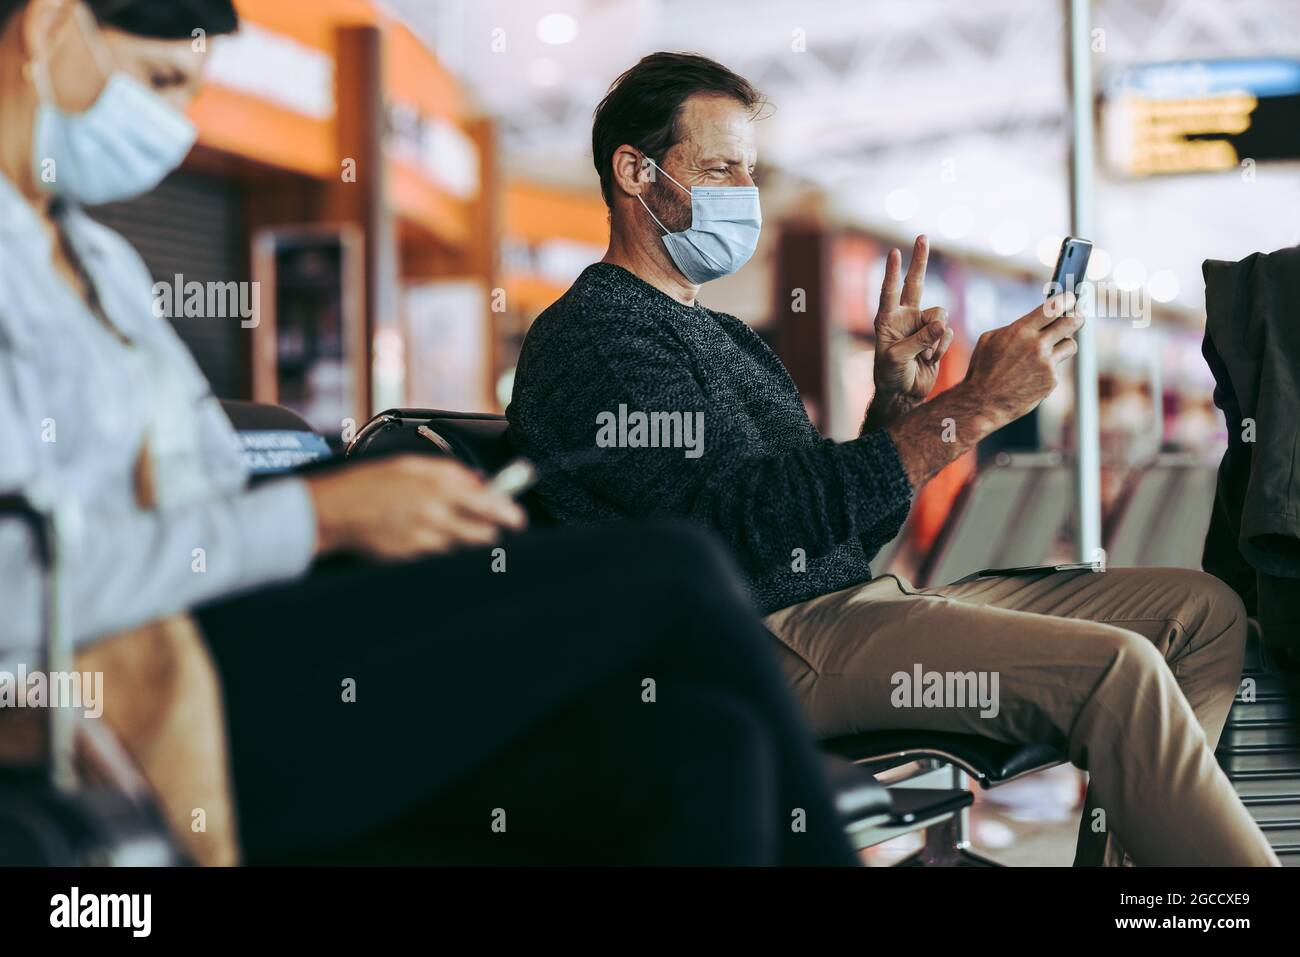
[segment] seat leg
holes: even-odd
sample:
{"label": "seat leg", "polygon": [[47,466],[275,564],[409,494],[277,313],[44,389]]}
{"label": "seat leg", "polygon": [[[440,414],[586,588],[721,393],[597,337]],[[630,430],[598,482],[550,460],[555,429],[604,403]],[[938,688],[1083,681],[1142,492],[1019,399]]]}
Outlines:
{"label": "seat leg", "polygon": [[[899,862],[898,866],[951,867],[1001,867],[1002,865],[970,850],[968,807],[925,830],[924,844],[921,849]],[[953,780],[959,786],[965,786],[965,776],[955,771]]]}

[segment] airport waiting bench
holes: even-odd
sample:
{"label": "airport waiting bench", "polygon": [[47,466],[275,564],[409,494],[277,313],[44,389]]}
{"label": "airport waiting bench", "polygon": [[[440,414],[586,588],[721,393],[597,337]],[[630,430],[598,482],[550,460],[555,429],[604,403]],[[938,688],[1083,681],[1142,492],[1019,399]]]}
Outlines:
{"label": "airport waiting bench", "polygon": [[[1015,745],[976,735],[912,730],[847,735],[823,742],[823,751],[840,761],[831,763],[833,774],[838,768],[841,782],[851,774],[845,765],[874,780],[874,775],[916,764],[919,771],[889,786],[893,810],[888,820],[864,818],[848,822],[849,832],[860,849],[915,831],[925,830],[924,847],[904,863],[935,866],[997,866],[970,851],[967,808],[973,801],[965,777],[988,789],[1065,762],[1064,754],[1047,744]],[[410,452],[451,456],[485,473],[495,472],[514,456],[505,439],[506,421],[502,415],[421,409],[392,409],[374,416],[357,434],[347,448],[348,457]],[[553,524],[534,492],[522,500],[535,524]]]}
{"label": "airport waiting bench", "polygon": [[[925,844],[910,862],[934,865],[974,865],[990,863],[969,851],[966,778],[988,789],[1064,762],[1064,755],[1049,744],[1013,745],[980,736],[904,730],[871,732],[822,741],[825,752],[843,760],[828,764],[842,814],[859,848],[913,831],[925,830]],[[1047,563],[1056,534],[1068,518],[1072,494],[1068,460],[1055,453],[1001,454],[975,477],[961,495],[919,577],[931,585],[980,568]],[[1263,670],[1258,651],[1258,635],[1253,632],[1241,688],[1215,755],[1284,864],[1300,866],[1300,693]],[[1180,455],[1162,455],[1135,477],[1105,541],[1111,564],[1196,567],[1214,492],[1214,468]],[[512,455],[504,440],[505,420],[498,415],[420,410],[390,410],[373,418],[348,447],[351,455],[415,451],[453,456],[485,472],[495,471]],[[227,408],[238,423],[310,428],[285,410],[236,403]],[[886,809],[880,791],[845,769],[848,764],[871,776],[915,763],[922,771],[888,788],[892,800]],[[550,522],[539,501],[528,495],[524,501],[536,523]]]}
{"label": "airport waiting bench", "polygon": [[[976,736],[918,731],[881,731],[826,740],[827,770],[846,829],[860,849],[917,830],[925,830],[925,845],[909,864],[988,864],[967,848],[966,813],[973,796],[963,787],[962,774],[989,788],[1062,762],[1063,756],[1049,745],[1016,746]],[[1285,865],[1300,865],[1300,695],[1295,687],[1263,672],[1256,633],[1252,633],[1243,682],[1216,754],[1222,766]],[[1149,544],[1168,541],[1161,530],[1186,528],[1191,517],[1202,522],[1213,494],[1205,467],[1163,458],[1139,476],[1109,544],[1123,564],[1150,564]],[[421,451],[454,456],[483,471],[495,471],[508,457],[501,416],[417,410],[391,410],[374,418],[351,445],[349,452]],[[259,475],[277,473],[330,455],[329,447],[307,423],[287,409],[244,402],[226,402],[225,408],[245,442],[245,453]],[[0,864],[16,862],[7,851],[45,855],[63,863],[76,863],[72,844],[64,841],[66,811],[32,805],[29,777],[0,768],[0,836]],[[1054,515],[1051,491],[1060,492],[1063,463],[1051,456],[1001,458],[987,495],[967,494],[964,506],[980,501],[984,511],[1005,512],[1008,503],[1019,503],[1014,514],[1023,520],[1026,496]],[[98,766],[117,769],[98,783],[100,803],[106,786],[123,795],[123,805],[136,814],[150,803],[144,784],[105,728],[91,744]],[[988,559],[975,559],[976,568],[999,563],[992,554],[1014,548],[1006,564],[1035,564],[1045,559],[1030,553],[1038,547],[993,535],[984,538],[994,548]],[[873,775],[916,762],[930,766],[926,772],[885,788]],[[972,559],[963,540],[976,530],[956,528],[941,558],[954,560],[959,552]],[[1196,565],[1180,548],[1177,554],[1163,553],[1158,564]],[[973,513],[961,507],[951,519],[960,524]],[[170,851],[162,845],[152,862],[164,864]],[[947,561],[932,561],[932,569],[943,575]],[[546,517],[536,502],[526,502],[535,516]],[[1033,523],[1051,525],[1045,513]],[[1198,494],[1172,494],[1173,487]],[[987,515],[975,523],[987,529]]]}
{"label": "airport waiting bench", "polygon": [[[1000,453],[980,469],[959,492],[930,550],[913,577],[921,587],[939,586],[979,569],[1051,564],[1061,557],[1055,548],[1073,513],[1074,481],[1071,462],[1059,452]],[[1108,567],[1177,567],[1198,569],[1216,489],[1217,468],[1194,456],[1163,453],[1135,473],[1108,522],[1104,542]],[[907,535],[907,528],[871,562],[875,574],[885,574]]]}

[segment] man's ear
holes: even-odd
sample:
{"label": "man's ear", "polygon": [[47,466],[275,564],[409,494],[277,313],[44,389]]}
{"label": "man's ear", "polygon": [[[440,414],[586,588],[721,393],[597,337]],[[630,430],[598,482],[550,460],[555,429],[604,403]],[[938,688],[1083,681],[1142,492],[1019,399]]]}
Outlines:
{"label": "man's ear", "polygon": [[643,153],[630,145],[624,144],[615,150],[611,159],[613,179],[618,188],[628,195],[633,196],[641,195],[649,183],[653,181],[654,168],[647,160]]}

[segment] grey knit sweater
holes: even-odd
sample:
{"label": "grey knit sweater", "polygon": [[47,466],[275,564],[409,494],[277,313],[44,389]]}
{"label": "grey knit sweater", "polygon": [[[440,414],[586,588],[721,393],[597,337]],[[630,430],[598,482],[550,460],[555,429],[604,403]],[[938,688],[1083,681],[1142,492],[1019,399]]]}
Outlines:
{"label": "grey knit sweater", "polygon": [[569,290],[537,319],[525,339],[508,412],[510,443],[544,467],[539,492],[548,511],[563,523],[607,521],[630,516],[685,516],[709,527],[732,548],[763,614],[870,579],[869,560],[896,535],[910,507],[912,490],[889,434],[880,431],[842,444],[822,438],[810,421],[790,376],[765,343],[741,320],[700,306],[686,307],[620,267],[598,262],[588,267]]}

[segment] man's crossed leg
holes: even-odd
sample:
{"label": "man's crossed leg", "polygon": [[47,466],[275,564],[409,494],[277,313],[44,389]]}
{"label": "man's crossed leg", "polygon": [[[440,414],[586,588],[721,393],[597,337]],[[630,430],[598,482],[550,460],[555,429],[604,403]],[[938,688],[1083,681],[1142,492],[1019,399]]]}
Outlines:
{"label": "man's crossed leg", "polygon": [[[1128,856],[1142,865],[1278,865],[1277,859],[1212,755],[1240,681],[1246,633],[1245,611],[1236,594],[1210,575],[1182,569],[1120,569],[1098,574],[1086,571],[979,579],[965,584],[919,590],[893,575],[819,597],[771,614],[765,622],[789,652],[782,657],[816,733],[822,737],[888,728],[916,728],[979,734],[1013,742],[1045,742],[1059,745],[1075,765],[1090,771],[1089,795],[1080,830],[1076,864],[1119,864]],[[895,707],[895,673],[911,675],[919,664],[923,672],[998,673],[997,713],[979,706]]]}

